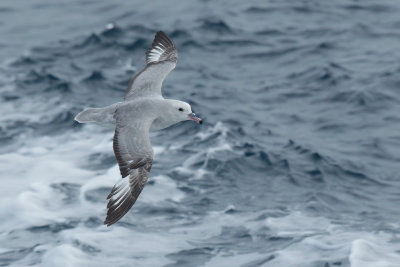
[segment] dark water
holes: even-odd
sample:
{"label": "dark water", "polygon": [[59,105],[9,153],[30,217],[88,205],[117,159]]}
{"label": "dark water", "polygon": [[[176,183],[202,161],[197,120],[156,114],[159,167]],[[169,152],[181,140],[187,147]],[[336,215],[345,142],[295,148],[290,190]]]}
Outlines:
{"label": "dark water", "polygon": [[[1,156],[0,163],[0,266],[310,266],[395,267],[400,265],[400,194],[400,105],[400,1],[151,1],[40,1],[0,2],[0,104],[1,108],[0,127]],[[109,228],[102,226],[106,211],[106,196],[114,183],[120,179],[112,148],[113,129],[73,123],[73,117],[85,107],[99,107],[120,101],[132,76],[145,66],[144,53],[158,30],[165,30],[175,42],[179,52],[178,65],[164,83],[164,97],[188,101],[205,122],[202,127],[186,122],[152,135],[156,156],[149,183],[132,210],[117,224]]]}

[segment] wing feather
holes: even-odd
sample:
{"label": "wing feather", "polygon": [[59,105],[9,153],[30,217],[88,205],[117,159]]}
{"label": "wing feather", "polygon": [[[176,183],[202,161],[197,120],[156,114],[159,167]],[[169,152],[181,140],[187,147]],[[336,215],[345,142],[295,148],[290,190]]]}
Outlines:
{"label": "wing feather", "polygon": [[147,182],[152,165],[153,159],[153,152],[149,137],[149,123],[140,123],[134,128],[126,126],[119,122],[117,112],[117,125],[114,136],[113,143],[114,153],[119,166],[122,178],[119,184],[115,185],[107,197],[108,201],[107,208],[107,216],[104,222],[105,225],[110,226],[122,218],[129,210],[133,206]]}
{"label": "wing feather", "polygon": [[151,46],[146,53],[146,60],[147,64],[157,63],[159,62],[168,60],[176,63],[177,61],[178,54],[175,46],[171,39],[162,31],[158,31],[156,35]]}
{"label": "wing feather", "polygon": [[152,44],[146,53],[146,67],[135,76],[130,82],[126,91],[125,100],[152,95],[161,96],[161,90],[162,84],[167,75],[175,68],[177,62],[178,54],[177,50],[173,42],[163,31],[156,32],[156,34]]}

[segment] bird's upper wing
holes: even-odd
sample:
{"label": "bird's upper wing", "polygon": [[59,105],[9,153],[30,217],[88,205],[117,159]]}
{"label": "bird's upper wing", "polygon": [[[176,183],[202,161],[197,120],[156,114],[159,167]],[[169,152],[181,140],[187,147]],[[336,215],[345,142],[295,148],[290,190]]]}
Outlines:
{"label": "bird's upper wing", "polygon": [[127,100],[138,97],[153,95],[157,95],[161,96],[161,90],[162,84],[167,75],[175,68],[177,61],[178,53],[174,44],[170,38],[162,31],[156,33],[153,43],[146,53],[146,67],[132,79],[126,91],[125,100]]}
{"label": "bird's upper wing", "polygon": [[121,183],[115,185],[107,198],[109,201],[107,206],[108,210],[104,224],[109,226],[121,219],[129,210],[133,205],[146,184],[153,161],[153,150],[150,142],[149,133],[151,122],[147,120],[137,119],[131,119],[127,124],[124,118],[117,110],[116,115],[117,124],[113,141],[114,154],[117,160],[122,178]]}

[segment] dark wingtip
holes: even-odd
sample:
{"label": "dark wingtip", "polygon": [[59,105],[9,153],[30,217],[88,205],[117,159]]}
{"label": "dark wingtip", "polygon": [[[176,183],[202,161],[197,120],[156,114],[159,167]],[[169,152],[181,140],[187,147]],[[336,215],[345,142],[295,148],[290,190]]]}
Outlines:
{"label": "dark wingtip", "polygon": [[116,222],[110,222],[104,221],[104,225],[107,227],[109,227],[115,223]]}
{"label": "dark wingtip", "polygon": [[162,35],[167,36],[165,32],[161,30],[160,30],[158,31],[157,31],[156,35]]}
{"label": "dark wingtip", "polygon": [[151,48],[152,48],[160,43],[161,44],[166,48],[170,48],[175,47],[174,43],[173,42],[169,37],[164,31],[158,31],[155,36],[153,40],[153,42]]}
{"label": "dark wingtip", "polygon": [[173,42],[164,31],[158,31],[155,36],[151,46],[146,52],[146,60],[147,64],[155,63],[156,62],[166,60],[168,59],[176,62],[177,58],[177,52],[175,46]]}

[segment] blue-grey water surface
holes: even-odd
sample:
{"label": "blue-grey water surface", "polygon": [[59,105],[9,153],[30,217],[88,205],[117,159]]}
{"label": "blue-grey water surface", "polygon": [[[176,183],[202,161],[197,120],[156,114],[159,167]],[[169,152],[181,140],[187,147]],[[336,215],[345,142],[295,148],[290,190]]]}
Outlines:
{"label": "blue-grey water surface", "polygon": [[[127,1],[85,1],[19,0],[0,2],[0,108],[0,266],[184,266],[399,267],[400,262],[400,1],[305,1]],[[106,197],[114,183],[120,179],[112,148],[113,129],[94,125],[79,125],[72,120],[84,107],[100,107],[122,100],[129,80],[145,66],[144,54],[157,30],[164,30],[174,40],[179,52],[178,66],[164,81],[164,97],[188,101],[205,122],[201,127],[189,121],[151,135],[156,154],[150,179],[134,207],[120,222],[108,228],[103,225],[106,212]]]}

